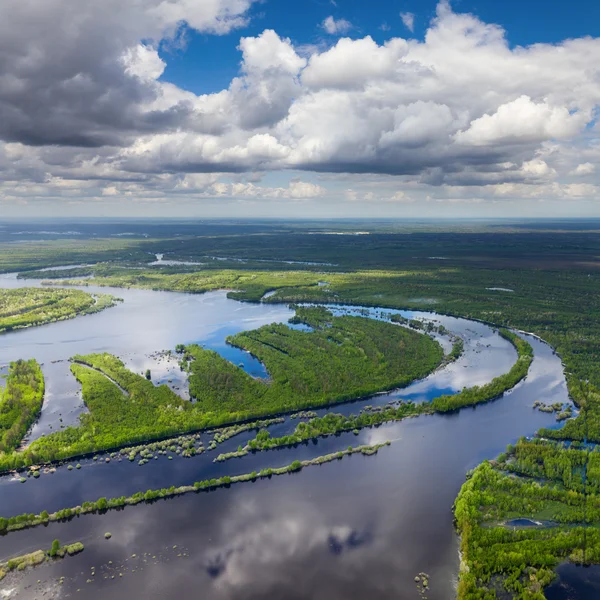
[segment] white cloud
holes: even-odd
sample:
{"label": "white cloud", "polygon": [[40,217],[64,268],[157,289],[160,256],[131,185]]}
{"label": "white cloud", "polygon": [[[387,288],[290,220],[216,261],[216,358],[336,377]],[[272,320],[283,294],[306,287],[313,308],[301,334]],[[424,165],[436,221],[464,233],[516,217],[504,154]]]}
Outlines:
{"label": "white cloud", "polygon": [[533,102],[529,96],[523,95],[513,101],[500,105],[493,114],[486,114],[472,121],[469,128],[456,134],[457,141],[464,144],[481,145],[488,145],[502,143],[540,142],[548,139],[565,138],[575,135],[585,124],[591,116],[580,112],[572,114],[566,106],[551,106],[546,101],[538,103]]}
{"label": "white cloud", "polygon": [[135,46],[127,49],[123,55],[122,60],[127,74],[138,77],[143,80],[156,80],[161,76],[167,64],[159,57],[157,50],[153,47],[145,44],[139,44]]}
{"label": "white cloud", "polygon": [[[239,182],[228,184],[220,182],[216,183],[211,186],[211,190],[214,194],[236,198],[275,199],[312,199],[323,196],[326,192],[324,188],[315,184],[298,180],[292,180],[287,188],[279,187],[270,187],[258,186],[251,182]],[[210,190],[206,195],[211,195]]]}
{"label": "white cloud", "polygon": [[403,12],[399,14],[404,25],[409,31],[414,32],[414,25],[415,17],[413,13],[407,12]]}
{"label": "white cloud", "polygon": [[350,89],[363,87],[369,82],[378,79],[390,79],[396,76],[400,65],[400,59],[408,53],[408,45],[403,39],[394,39],[382,46],[378,45],[369,35],[368,36],[362,39],[352,40],[348,38],[340,39],[334,47],[322,53],[316,53],[311,57],[307,67],[302,74],[302,83],[311,89],[328,88]]}
{"label": "white cloud", "polygon": [[[288,187],[263,187],[239,174],[291,170],[363,177],[345,186],[338,196],[365,200],[371,191],[375,200],[424,198],[434,187],[442,198],[447,188],[456,198],[506,198],[518,192],[529,198],[588,198],[598,184],[600,144],[592,124],[600,100],[600,40],[592,37],[511,48],[501,27],[484,23],[472,15],[453,12],[447,2],[441,2],[423,40],[392,38],[380,45],[368,36],[357,39],[341,38],[330,46],[297,46],[271,29],[239,40],[240,72],[221,92],[199,95],[160,80],[166,64],[157,51],[162,39],[180,39],[181,21],[202,32],[223,33],[244,23],[252,0],[147,0],[80,1],[74,4],[65,0],[6,0],[0,7],[0,193],[5,197],[54,195],[58,189],[79,190],[83,197],[108,197],[115,192],[148,198],[178,194],[291,199],[331,196],[328,187],[294,179]],[[349,29],[350,23],[330,17],[322,25],[334,35]]]}
{"label": "white cloud", "polygon": [[332,16],[328,16],[322,23],[321,26],[328,34],[332,35],[343,34],[348,32],[352,28],[352,24],[345,19],[341,18],[337,20]]}
{"label": "white cloud", "polygon": [[577,176],[583,176],[590,175],[595,173],[596,169],[595,165],[590,162],[581,163],[569,174]]}
{"label": "white cloud", "polygon": [[293,198],[314,198],[324,196],[326,191],[323,187],[309,182],[296,181],[290,182],[289,188],[289,195]]}

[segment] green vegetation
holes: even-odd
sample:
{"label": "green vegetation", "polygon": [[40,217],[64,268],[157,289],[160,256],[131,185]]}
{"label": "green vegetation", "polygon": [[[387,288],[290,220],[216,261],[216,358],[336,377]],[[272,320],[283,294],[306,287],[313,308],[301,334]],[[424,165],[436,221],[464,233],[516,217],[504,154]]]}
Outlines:
{"label": "green vegetation", "polygon": [[51,559],[63,558],[67,555],[72,556],[81,552],[84,550],[84,546],[80,541],[69,545],[61,546],[59,540],[54,540],[51,549],[47,552],[40,550],[10,559],[4,563],[0,563],[0,581],[11,571],[22,571],[29,567],[35,567]]}
{"label": "green vegetation", "polygon": [[462,338],[458,338],[453,342],[453,346],[451,352],[447,355],[447,359],[450,363],[459,359],[462,355],[464,351],[464,342]]}
{"label": "green vegetation", "polygon": [[307,422],[299,422],[292,434],[278,438],[271,438],[268,431],[264,429],[259,432],[254,440],[250,440],[246,446],[234,452],[220,454],[214,461],[220,461],[244,456],[250,452],[294,445],[316,438],[348,431],[357,432],[361,429],[424,414],[442,413],[493,400],[518,383],[527,373],[533,357],[533,350],[527,342],[510,332],[501,330],[500,334],[514,344],[518,353],[518,359],[509,372],[492,380],[489,384],[466,389],[455,395],[440,396],[429,403],[403,402],[369,410],[365,409],[361,414],[347,416],[330,413],[322,417],[313,418]]}
{"label": "green vegetation", "polygon": [[34,360],[25,361],[19,360],[10,364],[9,372],[4,390],[0,387],[0,463],[4,453],[10,453],[18,447],[29,429],[33,424],[40,413],[44,397],[44,378],[39,364]]}
{"label": "green vegetation", "polygon": [[198,271],[191,273],[166,273],[159,271],[143,271],[127,269],[116,269],[112,267],[108,272],[112,274],[94,278],[93,281],[77,279],[80,273],[75,273],[73,279],[64,279],[68,274],[63,274],[63,279],[56,281],[54,280],[47,282],[58,285],[73,284],[84,286],[95,285],[114,287],[177,291],[191,293],[200,293],[222,289],[233,289],[238,291],[229,292],[228,296],[239,300],[258,301],[268,292],[277,289],[307,286],[318,286],[319,275],[311,272],[293,271],[272,272],[227,270]]}
{"label": "green vegetation", "polygon": [[266,365],[272,379],[267,383],[254,379],[213,352],[193,346],[187,349],[193,360],[190,364],[190,394],[207,414],[217,414],[226,410],[232,414],[244,417],[315,407],[367,396],[376,392],[403,386],[426,375],[439,365],[443,357],[441,347],[429,337],[373,319],[345,316],[335,317],[323,307],[313,308],[297,308],[295,322],[303,322],[315,330],[308,332],[293,330],[282,324],[267,325],[256,330],[238,334],[228,339],[229,343],[249,351]]}
{"label": "green vegetation", "polygon": [[367,456],[375,455],[379,449],[390,444],[388,441],[380,444],[351,447],[345,450],[303,461],[295,461],[287,466],[276,468],[266,468],[257,473],[253,473],[235,476],[225,476],[218,479],[203,480],[187,486],[165,488],[136,493],[131,496],[107,499],[103,497],[94,502],[84,502],[79,506],[63,509],[50,514],[45,511],[38,515],[32,514],[25,514],[8,518],[0,518],[0,534],[45,524],[70,518],[82,514],[101,513],[111,509],[134,505],[145,502],[187,494],[192,492],[207,491],[240,483],[295,472],[307,467],[319,465],[357,453]]}
{"label": "green vegetation", "polygon": [[262,429],[253,440],[249,441],[245,447],[234,452],[220,454],[214,462],[220,462],[230,459],[244,456],[251,452],[296,445],[314,439],[348,431],[359,430],[363,428],[377,426],[385,422],[398,421],[408,417],[432,413],[430,405],[426,403],[417,404],[410,402],[397,405],[389,405],[376,412],[365,411],[356,416],[352,415],[347,417],[341,414],[329,413],[321,417],[314,418],[307,422],[299,422],[292,434],[273,439],[266,429]]}
{"label": "green vegetation", "polygon": [[[562,561],[569,560],[577,564],[600,563],[600,530],[596,527],[600,517],[600,453],[570,449],[542,440],[522,440],[491,464],[486,462],[476,468],[462,488],[454,507],[456,521],[461,537],[462,558],[458,598],[462,600],[501,598],[544,599],[543,590],[554,578],[553,569]],[[540,526],[516,528],[509,523],[515,519],[529,519]]]}
{"label": "green vegetation", "polygon": [[72,318],[78,315],[98,312],[115,304],[116,300],[113,296],[103,294],[96,297],[80,290],[64,289],[32,288],[22,288],[18,289],[0,289],[0,333]]}
{"label": "green vegetation", "polygon": [[[323,308],[299,309],[296,317],[316,328],[310,333],[295,331],[283,325],[272,325],[232,338],[232,342],[251,351],[267,364],[273,380],[268,383],[255,380],[214,352],[194,346],[186,350],[191,361],[190,391],[196,402],[186,402],[165,385],[155,386],[145,377],[128,370],[118,358],[108,354],[74,356],[71,370],[82,386],[82,394],[89,412],[81,416],[79,426],[71,427],[36,440],[23,452],[0,455],[0,470],[6,470],[114,449],[268,415],[347,400],[407,384],[433,370],[443,358],[441,347],[429,337],[385,323],[358,317],[334,317]],[[209,448],[243,430],[255,428],[257,424],[245,424],[216,434]],[[147,449],[139,464],[149,460]]]}
{"label": "green vegetation", "polygon": [[485,385],[466,388],[458,394],[441,396],[434,399],[431,403],[433,410],[437,412],[449,412],[467,406],[471,406],[492,400],[501,396],[504,392],[513,387],[526,376],[533,359],[533,349],[527,342],[508,330],[499,330],[500,335],[511,342],[516,347],[518,354],[518,359],[508,373],[495,378],[489,383]]}

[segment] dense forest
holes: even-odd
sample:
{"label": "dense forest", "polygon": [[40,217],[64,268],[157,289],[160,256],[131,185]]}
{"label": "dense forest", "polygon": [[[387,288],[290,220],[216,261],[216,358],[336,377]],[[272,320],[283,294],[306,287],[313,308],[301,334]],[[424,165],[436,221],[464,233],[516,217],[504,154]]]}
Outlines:
{"label": "dense forest", "polygon": [[[521,439],[515,446],[511,446],[495,461],[483,463],[470,474],[455,503],[455,517],[460,534],[463,559],[460,576],[459,599],[466,600],[501,598],[508,594],[510,598],[544,599],[543,589],[554,579],[554,569],[561,561],[568,560],[578,564],[600,563],[600,533],[596,526],[600,519],[600,453],[596,447],[576,446],[539,438],[531,440]],[[511,522],[522,523],[526,518],[525,525],[513,526]]]}
{"label": "dense forest", "polygon": [[96,312],[114,305],[116,299],[109,295],[103,294],[95,297],[81,290],[67,289],[32,288],[20,288],[18,289],[0,289],[0,333],[14,330],[72,318],[78,315]]}
{"label": "dense forest", "polygon": [[41,410],[44,397],[44,378],[39,364],[33,359],[28,361],[20,360],[11,363],[4,390],[0,386],[0,464],[3,454],[12,452],[19,446],[22,440],[39,415]]}
{"label": "dense forest", "polygon": [[501,330],[500,333],[514,344],[518,353],[518,359],[509,372],[492,380],[489,384],[465,389],[457,394],[441,396],[428,403],[399,402],[369,410],[364,410],[358,415],[345,416],[340,414],[329,413],[321,417],[314,417],[299,423],[292,434],[273,439],[265,429],[261,430],[254,439],[249,441],[245,447],[238,451],[220,455],[216,460],[221,461],[246,455],[251,451],[266,450],[286,446],[291,446],[316,438],[351,431],[357,433],[363,428],[377,426],[383,423],[402,420],[408,417],[426,414],[443,413],[490,401],[497,398],[505,391],[511,388],[527,374],[533,355],[533,350],[529,344],[511,332]]}
{"label": "dense forest", "polygon": [[270,410],[274,412],[289,411],[328,404],[366,396],[376,392],[404,386],[416,379],[424,377],[440,364],[443,358],[443,352],[440,346],[428,336],[387,323],[367,318],[346,316],[335,317],[323,307],[307,308],[298,307],[294,320],[310,326],[313,330],[309,332],[294,330],[282,324],[269,325],[228,338],[228,342],[250,352],[265,364],[271,377],[270,382],[257,381],[215,354],[194,347],[190,351],[194,358],[190,365],[190,393],[206,412],[221,411],[226,408],[232,412]]}

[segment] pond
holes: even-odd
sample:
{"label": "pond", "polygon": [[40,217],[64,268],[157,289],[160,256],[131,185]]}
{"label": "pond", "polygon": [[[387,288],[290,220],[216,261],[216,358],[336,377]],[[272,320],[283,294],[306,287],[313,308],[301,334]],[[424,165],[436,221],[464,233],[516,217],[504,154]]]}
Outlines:
{"label": "pond", "polygon": [[[55,537],[63,543],[83,541],[85,552],[1,581],[0,595],[22,598],[77,596],[88,598],[155,598],[192,596],[213,599],[309,598],[314,599],[417,598],[414,575],[425,570],[430,576],[429,600],[453,599],[458,569],[458,542],[452,523],[451,507],[469,469],[503,451],[506,445],[543,427],[556,426],[555,416],[532,409],[534,400],[543,397],[546,403],[569,402],[561,362],[548,345],[527,335],[536,355],[527,378],[497,401],[449,415],[428,416],[328,438],[294,448],[258,453],[221,463],[212,462],[217,453],[231,451],[255,434],[246,432],[195,458],[163,457],[142,467],[128,461],[80,461],[83,469],[70,471],[65,467],[22,484],[9,477],[0,478],[0,516],[57,509],[104,496],[111,496],[284,465],[364,443],[393,440],[374,457],[354,456],[289,475],[178,498],[12,533],[0,539],[0,559],[50,546]],[[268,376],[262,364],[247,353],[235,354],[224,342],[227,335],[273,322],[286,322],[293,314],[286,305],[238,303],[219,291],[200,295],[102,288],[126,301],[101,313],[1,336],[0,366],[18,357],[34,357],[44,363],[49,395],[33,437],[74,419],[82,409],[79,390],[68,370],[67,359],[75,353],[112,352],[138,372],[150,368],[154,378],[166,377],[157,364],[167,363],[164,352],[179,343],[198,342],[210,347],[255,376]],[[517,357],[513,347],[485,324],[428,313],[401,312],[406,318],[434,320],[465,340],[465,352],[460,359],[403,389],[318,411],[356,413],[362,408],[405,398],[422,401],[486,382],[509,370]],[[287,418],[269,429],[276,436],[292,431],[298,420]],[[3,275],[0,285],[18,287],[28,283]],[[370,308],[370,317],[385,318],[391,311]],[[359,314],[362,309],[336,306],[336,310]],[[205,448],[213,436],[202,433]]]}

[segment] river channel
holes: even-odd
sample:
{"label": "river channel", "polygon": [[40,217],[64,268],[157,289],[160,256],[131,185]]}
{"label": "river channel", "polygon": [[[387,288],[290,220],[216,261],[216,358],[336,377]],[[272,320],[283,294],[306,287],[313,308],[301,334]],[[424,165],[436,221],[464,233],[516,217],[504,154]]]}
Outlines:
{"label": "river channel", "polygon": [[[228,452],[255,435],[255,431],[238,435],[214,450],[192,458],[164,457],[143,466],[127,461],[80,460],[81,469],[68,470],[66,466],[22,484],[13,476],[0,477],[0,514],[5,517],[26,512],[52,511],[103,496],[115,496],[284,465],[363,443],[393,441],[372,458],[358,455],[285,476],[108,512],[0,536],[0,560],[49,546],[56,537],[63,543],[83,541],[84,553],[9,577],[0,583],[0,598],[164,598],[201,597],[205,599],[418,599],[414,578],[420,571],[430,574],[429,600],[454,599],[459,557],[450,509],[467,472],[484,459],[495,457],[506,445],[543,427],[555,426],[554,416],[532,409],[534,401],[569,402],[561,361],[547,344],[526,335],[536,354],[527,378],[497,401],[449,415],[427,416],[324,439],[295,448],[258,453],[220,463],[212,462],[218,452]],[[68,359],[76,353],[107,352],[116,354],[138,373],[150,367],[154,383],[167,383],[185,396],[185,384],[175,363],[162,353],[180,343],[197,343],[212,348],[256,377],[269,377],[262,364],[247,353],[225,345],[229,334],[274,322],[286,322],[294,314],[286,305],[240,303],[217,291],[200,295],[89,287],[86,291],[113,294],[125,301],[100,313],[0,336],[0,369],[15,358],[35,358],[42,363],[48,389],[42,415],[29,440],[74,422],[84,409],[78,385],[70,373]],[[465,351],[460,359],[403,389],[318,411],[356,413],[363,407],[405,398],[420,402],[487,382],[510,369],[517,357],[514,348],[486,324],[423,312],[401,311],[405,317],[432,320],[464,339]],[[269,428],[274,436],[291,432],[298,421],[289,418]],[[19,287],[38,283],[0,275],[0,287]],[[370,310],[371,317],[386,318],[390,310]],[[359,315],[359,308],[336,308]],[[213,436],[203,433],[205,447]]]}

